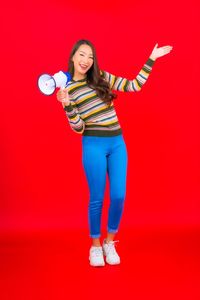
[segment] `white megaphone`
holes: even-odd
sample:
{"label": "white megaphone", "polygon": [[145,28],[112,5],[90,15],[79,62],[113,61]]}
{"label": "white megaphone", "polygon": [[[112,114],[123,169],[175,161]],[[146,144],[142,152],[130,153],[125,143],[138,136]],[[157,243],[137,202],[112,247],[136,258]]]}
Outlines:
{"label": "white megaphone", "polygon": [[38,81],[38,87],[41,93],[48,96],[53,94],[54,93],[56,88],[64,88],[71,79],[71,74],[68,72],[58,71],[60,72],[56,73],[52,76],[48,74],[43,74],[39,76]]}

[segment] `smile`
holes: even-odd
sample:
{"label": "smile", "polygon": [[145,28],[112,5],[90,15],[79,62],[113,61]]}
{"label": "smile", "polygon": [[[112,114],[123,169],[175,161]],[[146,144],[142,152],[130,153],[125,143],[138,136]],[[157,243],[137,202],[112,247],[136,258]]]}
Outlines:
{"label": "smile", "polygon": [[80,67],[85,70],[86,69],[88,68],[88,65],[80,64]]}

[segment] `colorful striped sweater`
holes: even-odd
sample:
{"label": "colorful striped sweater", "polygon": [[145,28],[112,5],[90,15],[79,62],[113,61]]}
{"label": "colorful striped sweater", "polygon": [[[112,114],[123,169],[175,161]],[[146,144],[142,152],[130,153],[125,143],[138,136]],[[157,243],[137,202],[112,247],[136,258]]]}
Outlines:
{"label": "colorful striped sweater", "polygon": [[[110,107],[101,99],[97,95],[94,89],[90,88],[87,83],[86,79],[77,81],[71,80],[67,86],[70,98],[70,104],[64,107],[71,129],[77,133],[87,136],[115,136],[121,134],[122,130],[118,120],[114,106],[113,100]],[[105,71],[101,71],[101,76],[106,79],[109,83],[111,90],[121,91],[126,92],[133,92],[140,91],[142,87],[147,80],[152,69],[154,61],[149,58],[135,79],[131,80],[116,76],[109,73]]]}

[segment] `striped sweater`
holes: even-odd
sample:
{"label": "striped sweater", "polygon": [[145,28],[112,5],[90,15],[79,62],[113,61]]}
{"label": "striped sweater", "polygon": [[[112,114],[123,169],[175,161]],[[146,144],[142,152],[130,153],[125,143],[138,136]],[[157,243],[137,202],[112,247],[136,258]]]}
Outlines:
{"label": "striped sweater", "polygon": [[[96,91],[88,86],[86,79],[76,81],[72,80],[68,83],[67,87],[69,94],[70,100],[70,104],[64,107],[71,129],[77,133],[87,136],[114,136],[118,135],[122,133],[121,127],[118,120],[114,106],[113,101],[112,100],[111,106],[107,105],[104,101],[97,96]],[[135,79],[131,80],[116,76],[109,73],[105,71],[101,71],[101,75],[107,82],[108,80],[111,90],[127,92],[133,92],[140,91],[142,87],[147,80],[152,69],[154,61],[149,58],[142,68],[138,74]]]}

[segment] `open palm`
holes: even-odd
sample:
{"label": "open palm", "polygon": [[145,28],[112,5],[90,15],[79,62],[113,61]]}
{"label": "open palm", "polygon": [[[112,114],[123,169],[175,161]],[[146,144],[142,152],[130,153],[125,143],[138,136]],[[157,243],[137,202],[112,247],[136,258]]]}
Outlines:
{"label": "open palm", "polygon": [[171,52],[171,51],[173,47],[171,46],[167,46],[159,47],[158,49],[158,44],[156,44],[150,56],[153,60],[157,60],[156,59],[165,55]]}

